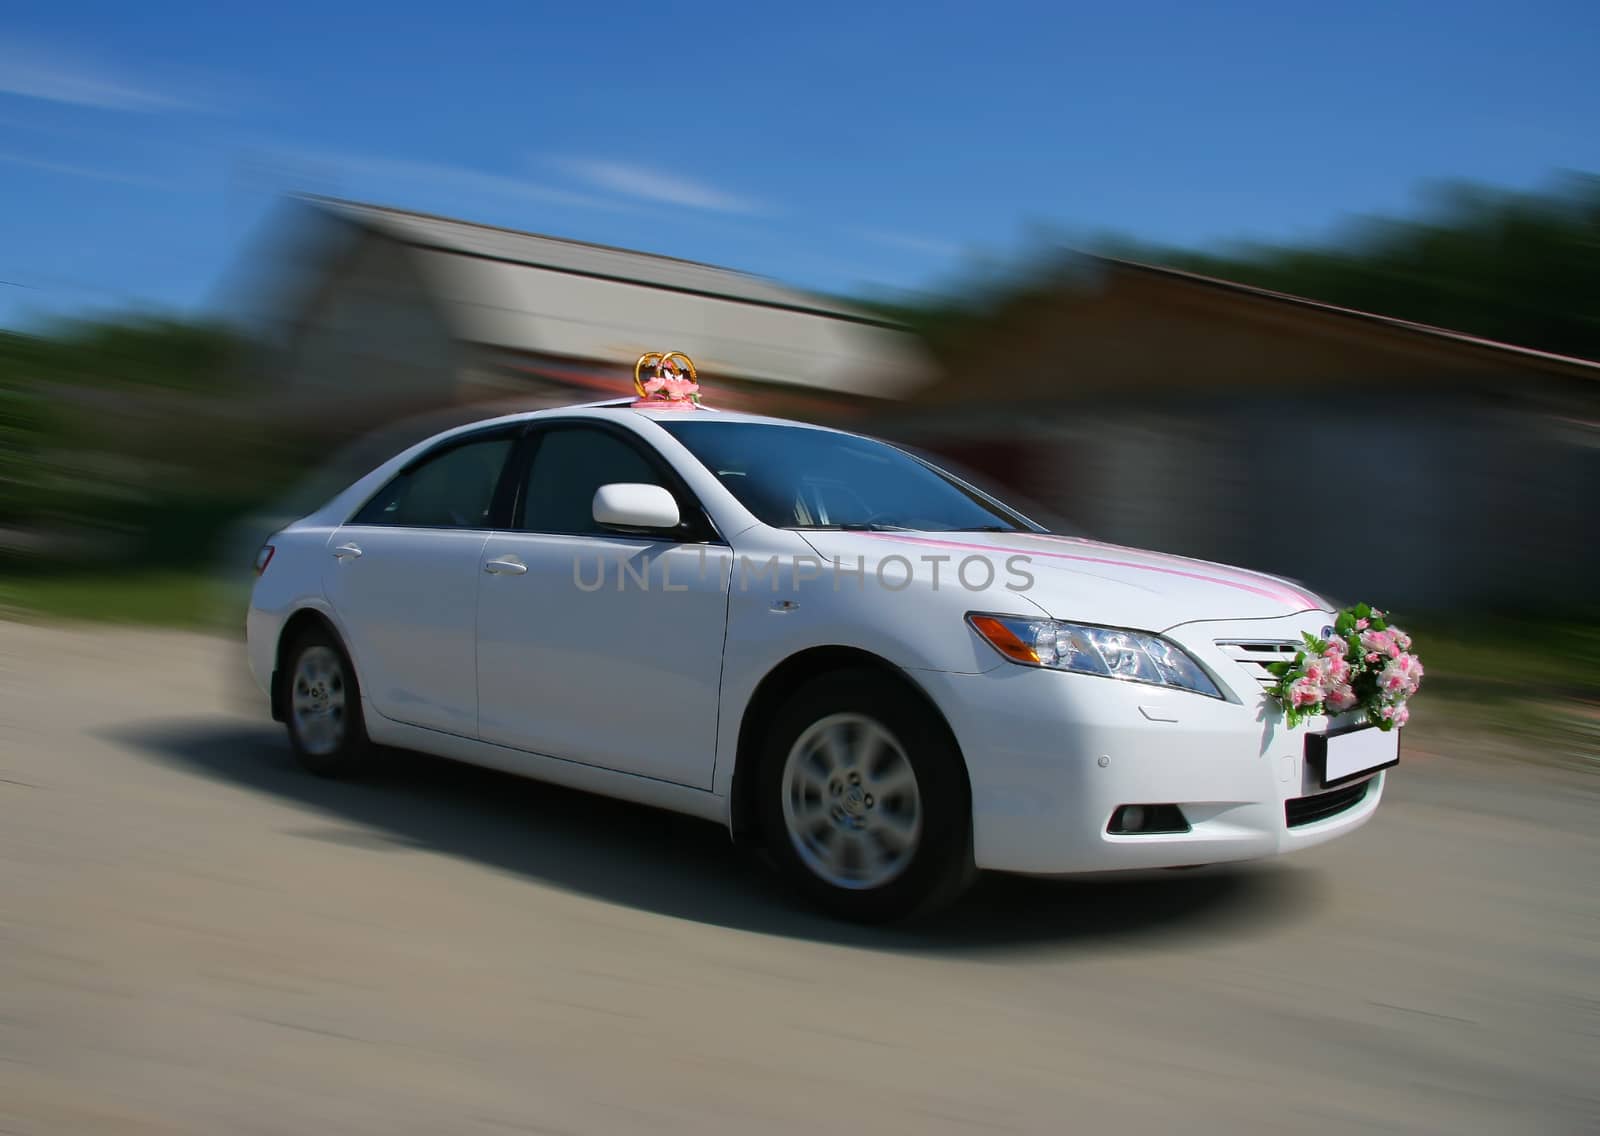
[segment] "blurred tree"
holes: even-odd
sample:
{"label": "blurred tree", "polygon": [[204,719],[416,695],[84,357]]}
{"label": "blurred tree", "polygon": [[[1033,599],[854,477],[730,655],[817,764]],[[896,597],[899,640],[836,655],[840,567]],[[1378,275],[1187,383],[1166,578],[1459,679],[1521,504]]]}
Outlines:
{"label": "blurred tree", "polygon": [[69,322],[34,336],[0,331],[0,374],[7,380],[35,388],[56,386],[192,391],[211,391],[228,382],[240,343],[232,332],[217,324],[151,317],[126,317],[110,320]]}
{"label": "blurred tree", "polygon": [[0,525],[20,519],[36,508],[43,488],[44,472],[41,466],[41,456],[46,444],[49,420],[46,406],[36,392],[28,389],[8,367],[6,353],[11,344],[0,338]]}
{"label": "blurred tree", "polygon": [[1108,246],[1108,252],[1339,305],[1562,354],[1600,360],[1600,177],[1574,174],[1545,193],[1514,193],[1455,183],[1435,191],[1424,219],[1368,219],[1357,224],[1341,239],[1320,247],[1245,246],[1220,252],[1161,250],[1138,245]]}
{"label": "blurred tree", "polygon": [[[1238,245],[1210,251],[1158,246],[1125,237],[1100,235],[1081,246],[1100,255],[1172,267],[1377,314],[1414,321],[1523,346],[1600,361],[1600,176],[1574,173],[1543,192],[1515,193],[1455,182],[1432,190],[1421,219],[1370,218],[1354,223],[1328,243],[1304,246]],[[1074,258],[1053,242],[1022,255],[1004,272],[971,273],[957,285],[913,300],[867,299],[855,303],[922,336],[937,353],[960,343],[966,331],[1032,302],[1047,303],[1074,279]]]}
{"label": "blurred tree", "polygon": [[63,419],[49,399],[47,386],[38,379],[52,370],[49,358],[54,348],[50,341],[36,337],[0,331],[0,524],[18,524],[46,508],[57,477],[48,455],[60,444],[64,433]]}
{"label": "blurred tree", "polygon": [[[225,460],[242,454],[249,424],[230,420],[224,410],[238,401],[244,345],[232,332],[216,324],[140,316],[65,323],[34,334],[0,331],[0,528],[45,532],[115,523],[150,526],[135,518],[138,508],[156,515],[176,514],[177,499],[231,491],[226,474],[249,475],[243,461]],[[0,559],[5,559],[6,543],[0,540]]]}

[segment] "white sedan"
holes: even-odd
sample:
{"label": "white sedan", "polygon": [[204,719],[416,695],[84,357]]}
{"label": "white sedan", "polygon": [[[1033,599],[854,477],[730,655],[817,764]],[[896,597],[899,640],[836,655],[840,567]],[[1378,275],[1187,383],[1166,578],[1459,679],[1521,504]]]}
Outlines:
{"label": "white sedan", "polygon": [[795,887],[837,915],[866,921],[899,917],[957,895],[979,868],[1035,874],[1184,866],[1262,857],[1308,847],[1355,830],[1375,813],[1398,737],[1317,718],[1291,729],[1265,692],[1267,663],[1292,657],[1302,632],[1320,633],[1334,616],[1327,602],[1276,576],[1049,534],[997,500],[893,445],[828,428],[734,413],[603,404],[500,418],[445,432],[400,454],[273,538],[261,551],[248,623],[250,664],[301,761],[317,774],[348,774],[380,758],[382,745],[419,750],[712,819],[764,850]]}

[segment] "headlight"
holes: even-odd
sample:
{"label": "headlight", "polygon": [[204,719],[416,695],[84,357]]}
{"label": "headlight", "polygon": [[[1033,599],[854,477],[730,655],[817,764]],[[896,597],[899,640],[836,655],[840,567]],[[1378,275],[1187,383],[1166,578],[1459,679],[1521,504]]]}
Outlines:
{"label": "headlight", "polygon": [[1214,682],[1199,664],[1178,646],[1156,634],[1067,623],[1057,621],[970,613],[967,618],[972,627],[1004,657],[1021,664],[1183,689],[1216,698],[1224,697]]}

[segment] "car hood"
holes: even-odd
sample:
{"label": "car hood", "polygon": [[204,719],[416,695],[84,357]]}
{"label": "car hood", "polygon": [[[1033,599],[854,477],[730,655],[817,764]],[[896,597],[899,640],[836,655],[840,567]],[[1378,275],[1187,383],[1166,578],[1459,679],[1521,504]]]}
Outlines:
{"label": "car hood", "polygon": [[[1278,577],[1224,565],[1073,537],[1026,533],[873,532],[806,530],[802,534],[823,558],[853,571],[861,557],[871,580],[888,557],[904,557],[920,581],[929,581],[935,558],[948,557],[939,566],[939,590],[966,591],[991,606],[1005,597],[1021,595],[1057,619],[1158,631],[1194,620],[1274,618],[1297,612],[1325,608],[1327,603],[1301,586]],[[957,570],[969,556],[985,559],[995,568],[994,583],[978,589],[988,573],[976,563],[960,576]],[[895,563],[881,570],[891,586],[905,579],[907,569]]]}

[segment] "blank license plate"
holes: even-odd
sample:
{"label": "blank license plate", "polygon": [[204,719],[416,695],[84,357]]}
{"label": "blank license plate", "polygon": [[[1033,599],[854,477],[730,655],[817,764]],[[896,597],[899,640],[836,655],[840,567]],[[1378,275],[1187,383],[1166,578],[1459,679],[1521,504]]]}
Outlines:
{"label": "blank license plate", "polygon": [[1399,760],[1399,730],[1383,731],[1371,726],[1363,726],[1337,733],[1309,735],[1306,742],[1308,758],[1318,763],[1323,771],[1321,787],[1328,788],[1397,764]]}

